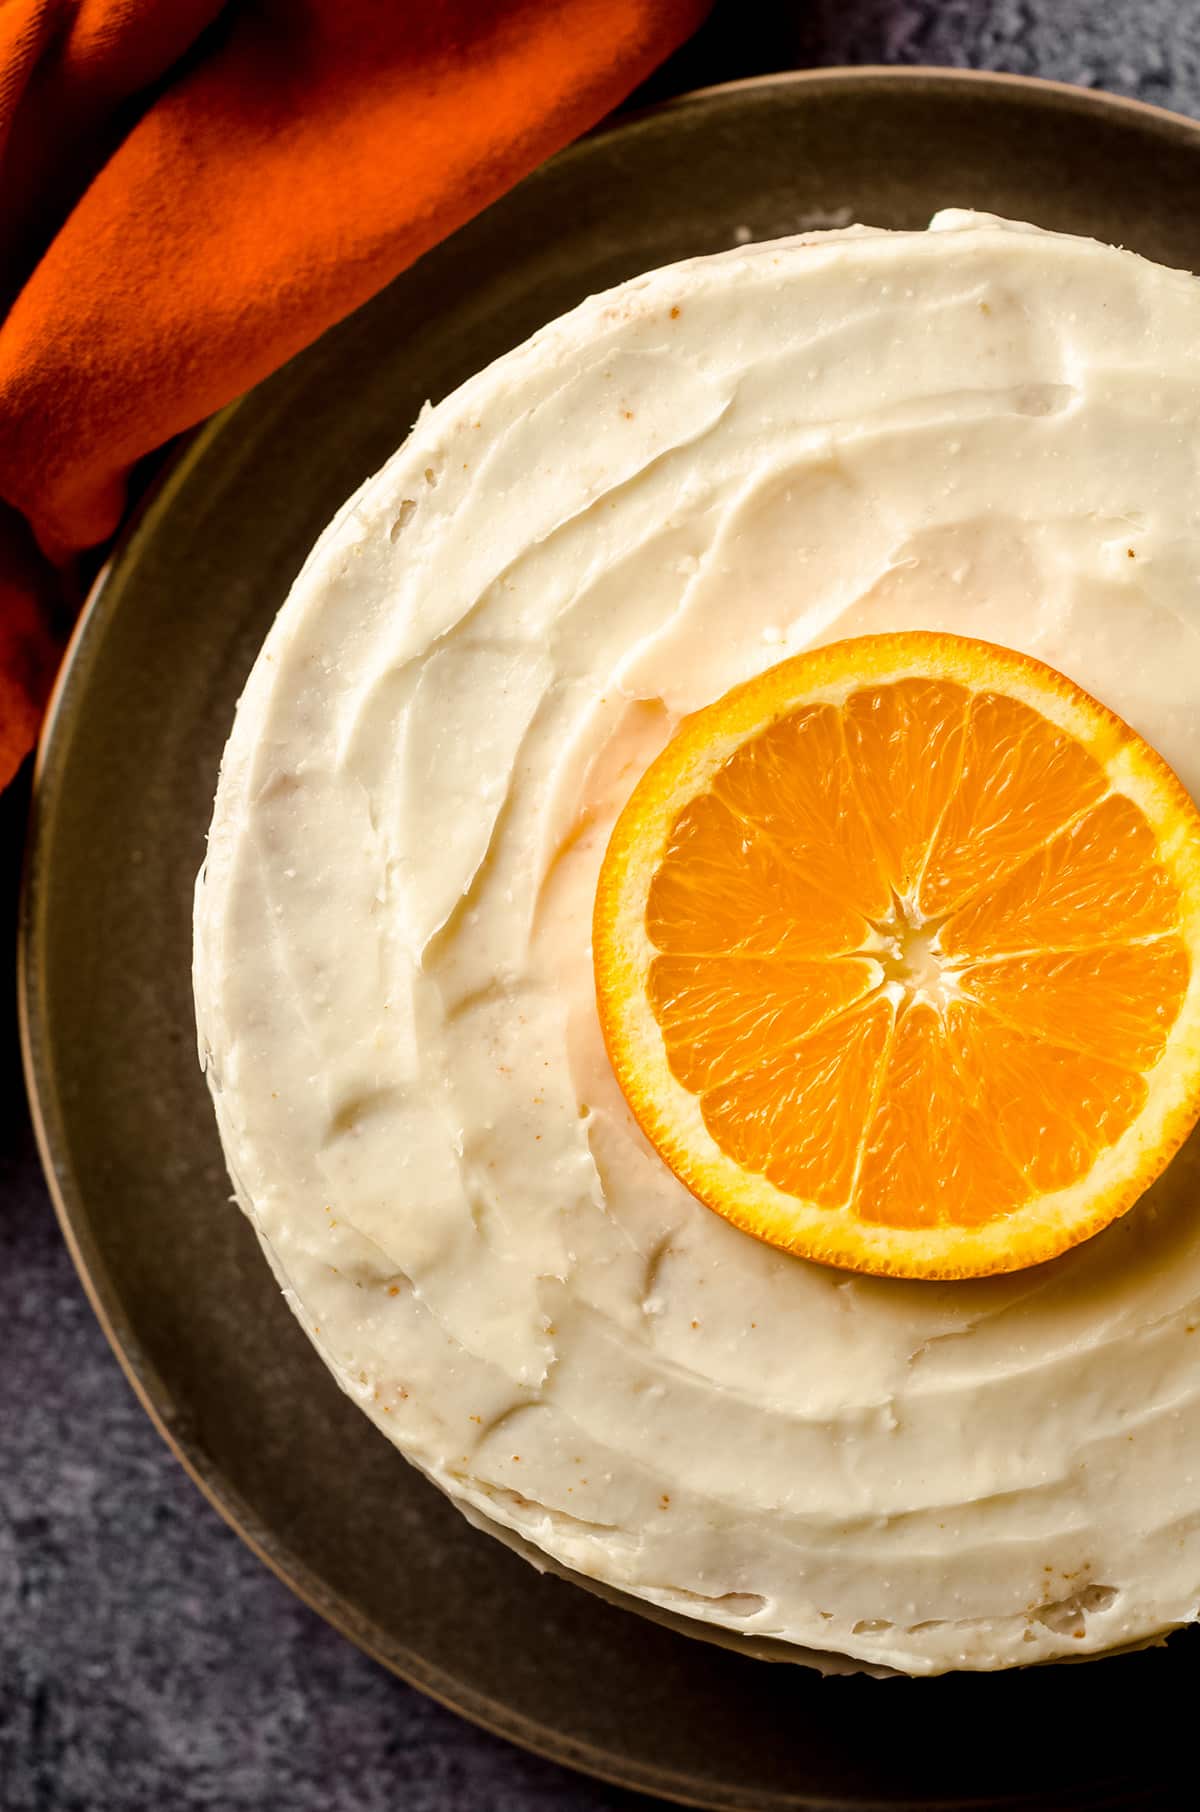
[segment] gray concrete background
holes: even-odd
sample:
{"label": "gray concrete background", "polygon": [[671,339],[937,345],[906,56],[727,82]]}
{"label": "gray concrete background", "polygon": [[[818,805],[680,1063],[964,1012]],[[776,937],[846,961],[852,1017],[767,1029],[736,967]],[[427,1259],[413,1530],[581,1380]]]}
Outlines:
{"label": "gray concrete background", "polygon": [[[0,1812],[264,1812],[393,1812],[625,1812],[652,1803],[587,1782],[480,1733],[387,1675],[311,1614],[249,1553],[203,1501],[144,1418],[95,1324],[59,1237],[36,1160],[19,1081],[11,994],[0,1006],[0,1232]],[[709,24],[636,98],[649,100],[692,86],[795,65],[890,62],[947,64],[1034,74],[1110,89],[1200,115],[1200,4],[1193,0],[719,0]],[[17,784],[0,803],[0,933],[9,939],[27,785]]]}

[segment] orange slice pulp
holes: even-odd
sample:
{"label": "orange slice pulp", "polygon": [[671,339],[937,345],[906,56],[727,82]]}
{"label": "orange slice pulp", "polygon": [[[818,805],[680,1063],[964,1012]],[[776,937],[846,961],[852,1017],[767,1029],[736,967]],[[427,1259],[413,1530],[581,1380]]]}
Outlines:
{"label": "orange slice pulp", "polygon": [[856,1270],[930,1279],[1013,1271],[1060,1253],[1124,1213],[1160,1172],[1200,1114],[1200,814],[1172,771],[1132,729],[1052,668],[1003,648],[934,632],[851,639],[784,662],[688,718],[640,780],[614,828],[595,897],[593,949],[600,1021],[613,1068],[634,1116],[663,1159],[698,1198],[740,1228],[795,1254]]}

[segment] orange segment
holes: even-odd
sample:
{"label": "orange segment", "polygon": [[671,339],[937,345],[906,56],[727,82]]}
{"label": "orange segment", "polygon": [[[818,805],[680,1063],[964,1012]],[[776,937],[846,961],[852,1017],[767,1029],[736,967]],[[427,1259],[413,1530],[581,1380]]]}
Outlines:
{"label": "orange segment", "polygon": [[1086,1170],[1096,1150],[1114,1144],[1145,1106],[1149,1088],[1143,1075],[1007,1026],[970,1004],[955,1002],[947,1011],[947,1034],[958,1070],[974,1082],[979,1110],[995,1133],[998,1145],[1036,1192],[1050,1192],[1067,1186]]}
{"label": "orange segment", "polygon": [[658,949],[691,954],[802,955],[810,951],[826,954],[860,949],[869,927],[861,914],[835,896],[824,893],[710,792],[690,802],[679,814],[652,884],[646,909],[646,925]]}
{"label": "orange segment", "polygon": [[965,729],[971,695],[962,685],[914,678],[857,692],[848,697],[842,711],[849,760],[873,839],[881,874],[895,895],[910,895],[920,875],[930,844],[941,823],[952,795],[960,783]]}
{"label": "orange segment", "polygon": [[1078,741],[1016,697],[986,692],[971,702],[958,782],[930,847],[917,899],[922,913],[929,917],[947,914],[971,895],[990,888],[1074,814],[1100,798],[1108,786],[1101,763]]}
{"label": "orange segment", "polygon": [[595,900],[593,947],[600,1022],[616,1075],[640,1127],[694,1195],[741,1228],[796,1254],[861,1270],[915,1277],[967,1277],[1032,1265],[1080,1241],[1126,1210],[1161,1170],[1200,1113],[1200,815],[1174,775],[1140,737],[1059,673],[1010,651],[945,635],[862,637],[786,662],[687,720],[640,781],[612,833]]}
{"label": "orange segment", "polygon": [[886,914],[892,900],[854,783],[854,770],[847,756],[842,712],[831,706],[818,706],[789,714],[730,756],[714,777],[713,793],[754,829],[765,833],[783,858],[788,872],[827,892],[868,917]]}
{"label": "orange segment", "polygon": [[876,1112],[867,1126],[861,1173],[855,1198],[857,1215],[864,1221],[901,1228],[974,1225],[1009,1212],[1029,1196],[1029,1187],[1000,1145],[995,1124],[982,1112],[971,1072],[957,1066],[942,1014],[932,1005],[918,1000],[900,1015]]}
{"label": "orange segment", "polygon": [[725,958],[658,956],[652,962],[648,978],[648,993],[673,1072],[686,1088],[698,1092],[729,1080],[782,1049],[790,1050],[835,1015],[873,991],[879,966],[867,959],[848,959],[843,962],[804,962]]}
{"label": "orange segment", "polygon": [[1116,945],[1062,954],[1013,957],[964,971],[961,986],[970,997],[1026,1032],[1102,1058],[1117,1055],[1126,1068],[1149,1071],[1160,1059],[1190,980],[1190,962],[1181,940],[1170,938],[1141,945]]}
{"label": "orange segment", "polygon": [[837,1020],[722,1087],[705,1092],[700,1099],[705,1123],[717,1145],[747,1171],[760,1174],[782,1191],[834,1207],[845,1200],[852,1185],[858,1152],[857,1103],[871,1096],[892,1030],[893,1016],[888,1002],[882,1001],[867,1009]]}
{"label": "orange segment", "polygon": [[1168,932],[1179,919],[1179,890],[1156,858],[1154,834],[1141,811],[1127,795],[1111,793],[993,887],[978,893],[943,926],[940,945],[946,953],[997,953],[1022,950],[1081,947],[1121,939],[1140,939]]}

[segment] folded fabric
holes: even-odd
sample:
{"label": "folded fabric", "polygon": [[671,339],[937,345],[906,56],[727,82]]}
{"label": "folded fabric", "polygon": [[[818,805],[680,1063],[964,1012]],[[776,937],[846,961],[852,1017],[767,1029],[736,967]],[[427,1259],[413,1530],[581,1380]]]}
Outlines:
{"label": "folded fabric", "polygon": [[0,786],[6,783],[30,745],[56,660],[53,572],[114,533],[124,509],[129,472],[140,458],[258,381],[618,102],[701,20],[706,0],[231,0],[0,0],[0,308],[9,307],[0,329]]}

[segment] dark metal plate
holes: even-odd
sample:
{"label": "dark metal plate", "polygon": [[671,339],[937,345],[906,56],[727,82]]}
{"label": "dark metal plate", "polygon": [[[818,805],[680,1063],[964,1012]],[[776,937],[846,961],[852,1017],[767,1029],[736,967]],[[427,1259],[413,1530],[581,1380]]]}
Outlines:
{"label": "dark metal plate", "polygon": [[201,432],[151,499],[91,603],[60,686],[41,754],[24,916],[23,1002],[27,1066],[48,1170],[69,1242],[101,1318],[147,1409],[217,1508],[288,1582],[356,1642],[419,1686],[510,1738],[625,1785],[736,1812],[813,1808],[1149,1807],[1190,1741],[1189,1722],[1160,1715],[1168,1688],[1196,1681],[1197,1635],[1139,1655],[1010,1675],[879,1682],[757,1663],[657,1627],[533,1569],[475,1531],[385,1443],[335,1386],[294,1323],[228,1194],[215,1128],[196,1062],[189,983],[191,890],[233,705],[259,644],[312,540],[347,494],[395,448],[419,409],[591,291],[680,256],[846,219],[919,227],[940,204],[970,205],[1124,243],[1168,263],[1200,269],[1200,126],[1105,96],[1008,78],[867,69],[778,78],[707,91],[593,137],[560,157]]}

